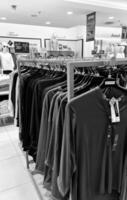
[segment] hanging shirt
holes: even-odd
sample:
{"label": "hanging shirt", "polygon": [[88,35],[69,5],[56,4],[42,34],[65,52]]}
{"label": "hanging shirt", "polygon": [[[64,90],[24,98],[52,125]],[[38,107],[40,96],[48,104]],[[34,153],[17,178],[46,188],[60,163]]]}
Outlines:
{"label": "hanging shirt", "polygon": [[[121,190],[122,183],[123,165],[125,159],[125,155],[127,151],[127,125],[126,121],[127,117],[127,95],[119,102],[120,112],[120,122],[112,124],[112,134],[109,142],[107,130],[109,125],[110,107],[109,103],[103,96],[101,89],[97,87],[97,88],[93,90],[79,96],[75,98],[67,105],[66,109],[65,122],[62,145],[59,176],[58,179],[58,184],[60,192],[65,197],[69,190],[71,192],[72,200],[118,200]],[[114,140],[114,135],[118,135],[118,139],[116,148],[114,151],[112,147]]]}

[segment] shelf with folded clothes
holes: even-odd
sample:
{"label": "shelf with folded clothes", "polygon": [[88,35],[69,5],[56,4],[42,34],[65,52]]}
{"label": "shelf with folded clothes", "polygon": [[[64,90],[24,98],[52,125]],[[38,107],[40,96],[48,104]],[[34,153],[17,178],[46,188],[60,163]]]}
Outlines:
{"label": "shelf with folded clothes", "polygon": [[2,96],[6,95],[6,98],[4,99],[7,99],[9,94],[9,90],[10,80],[10,76],[9,75],[1,74],[0,77],[0,96]]}
{"label": "shelf with folded clothes", "polygon": [[2,126],[9,125],[14,123],[14,120],[12,114],[9,109],[9,105],[8,100],[4,100],[0,102],[0,126]]}
{"label": "shelf with folded clothes", "polygon": [[0,126],[3,126],[8,125],[14,123],[13,115],[10,109],[9,98],[10,82],[10,75],[2,73],[1,75],[0,73]]}

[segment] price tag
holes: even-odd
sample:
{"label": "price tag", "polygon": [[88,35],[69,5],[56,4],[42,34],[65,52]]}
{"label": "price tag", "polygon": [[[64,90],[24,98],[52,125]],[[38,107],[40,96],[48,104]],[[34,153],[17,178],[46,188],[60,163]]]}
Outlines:
{"label": "price tag", "polygon": [[120,116],[119,107],[119,103],[118,99],[117,99],[113,97],[109,102],[111,111],[111,122],[114,123],[120,122]]}
{"label": "price tag", "polygon": [[115,85],[116,82],[112,80],[113,81],[105,81],[105,85]]}

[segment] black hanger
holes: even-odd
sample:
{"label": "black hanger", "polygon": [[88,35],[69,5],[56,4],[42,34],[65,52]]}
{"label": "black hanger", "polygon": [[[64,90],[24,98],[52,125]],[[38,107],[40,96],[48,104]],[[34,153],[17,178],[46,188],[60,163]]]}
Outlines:
{"label": "black hanger", "polygon": [[101,90],[102,89],[106,87],[113,86],[117,85],[116,84],[116,80],[112,75],[112,70],[114,70],[110,67],[107,68],[108,76],[107,77],[103,79],[102,83],[100,85]]}
{"label": "black hanger", "polygon": [[117,69],[109,68],[108,71],[108,77],[104,79],[100,85],[99,84],[100,90],[101,88],[104,94],[109,96],[111,97],[113,93],[114,89],[118,89],[119,93],[118,91],[119,94],[120,91],[126,94],[124,95],[127,95],[127,89],[123,87],[120,85],[119,76],[119,70]]}

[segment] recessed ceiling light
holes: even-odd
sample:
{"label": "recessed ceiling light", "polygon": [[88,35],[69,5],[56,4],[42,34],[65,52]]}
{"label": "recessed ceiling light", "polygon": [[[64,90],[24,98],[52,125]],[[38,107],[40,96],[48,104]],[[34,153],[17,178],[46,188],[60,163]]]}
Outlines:
{"label": "recessed ceiling light", "polygon": [[51,23],[52,22],[48,21],[44,23],[47,25],[50,25]]}
{"label": "recessed ceiling light", "polygon": [[68,15],[72,15],[74,13],[72,11],[68,11],[67,13]]}
{"label": "recessed ceiling light", "polygon": [[112,20],[114,19],[114,16],[110,16],[109,19]]}
{"label": "recessed ceiling light", "polygon": [[6,20],[6,17],[1,17],[0,19],[2,20]]}

